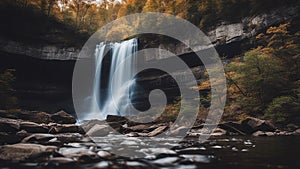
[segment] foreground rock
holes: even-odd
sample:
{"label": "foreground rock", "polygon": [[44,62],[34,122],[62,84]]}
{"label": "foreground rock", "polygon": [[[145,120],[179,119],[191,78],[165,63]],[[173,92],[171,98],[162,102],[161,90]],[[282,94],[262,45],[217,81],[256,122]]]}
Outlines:
{"label": "foreground rock", "polygon": [[35,144],[27,144],[22,143],[18,144],[2,146],[0,149],[0,160],[7,161],[24,161],[33,159],[38,158],[40,158],[51,155],[53,153],[57,150],[57,147],[53,146],[46,146]]}
{"label": "foreground rock", "polygon": [[4,118],[15,119],[26,121],[28,121],[40,124],[47,124],[51,122],[53,123],[68,124],[75,124],[77,119],[66,112],[62,110],[54,114],[50,114],[45,112],[36,111],[16,110],[12,110],[8,111],[4,110],[0,110],[0,117]]}

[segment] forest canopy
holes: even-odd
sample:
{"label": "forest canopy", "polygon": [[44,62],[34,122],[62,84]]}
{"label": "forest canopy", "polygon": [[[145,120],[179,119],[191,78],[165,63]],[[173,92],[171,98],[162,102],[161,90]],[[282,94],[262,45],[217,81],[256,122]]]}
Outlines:
{"label": "forest canopy", "polygon": [[72,27],[82,32],[92,33],[104,25],[116,19],[126,15],[143,12],[159,12],[171,14],[188,20],[197,26],[202,29],[207,29],[222,21],[234,22],[239,20],[244,17],[257,14],[266,11],[270,10],[279,6],[291,6],[299,4],[299,1],[295,0],[213,0],[133,0],[1,0],[0,5],[8,7],[28,8],[47,16],[52,17],[63,23]]}

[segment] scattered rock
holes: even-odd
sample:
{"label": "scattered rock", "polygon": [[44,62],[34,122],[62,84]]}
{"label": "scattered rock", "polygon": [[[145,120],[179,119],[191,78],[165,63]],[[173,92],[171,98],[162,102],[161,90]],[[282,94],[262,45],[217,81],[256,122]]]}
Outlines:
{"label": "scattered rock", "polygon": [[139,168],[146,167],[146,165],[144,163],[136,161],[128,161],[125,163],[127,167],[128,166],[129,168],[133,168],[132,167],[134,168],[139,167]]}
{"label": "scattered rock", "polygon": [[48,132],[53,133],[79,133],[84,134],[84,130],[79,126],[74,124],[64,124],[62,125],[58,124],[56,125],[51,127],[50,131]]}
{"label": "scattered rock", "polygon": [[105,125],[108,123],[106,121],[94,120],[91,120],[87,121],[80,125],[81,127],[84,131],[88,131],[97,124],[100,125]]}
{"label": "scattered rock", "polygon": [[54,138],[55,138],[55,136],[51,134],[34,134],[32,135],[31,135],[27,137],[22,140],[22,143],[34,143],[43,144],[47,144],[47,142]]}
{"label": "scattered rock", "polygon": [[170,128],[173,129],[167,134],[174,135],[178,135],[183,136],[187,135],[190,130],[191,129],[185,126],[180,126],[182,127],[179,127],[175,129]]}
{"label": "scattered rock", "polygon": [[236,122],[224,122],[226,123],[222,123],[217,126],[227,131],[229,135],[236,134],[243,135],[247,135],[242,131],[244,130],[241,124]]}
{"label": "scattered rock", "polygon": [[61,166],[72,165],[76,163],[76,161],[75,160],[71,158],[61,157],[52,157],[54,158],[50,158],[47,163],[48,163],[48,166]]}
{"label": "scattered rock", "polygon": [[37,144],[30,144],[18,143],[20,144],[6,145],[1,147],[0,150],[0,160],[11,161],[23,161],[36,158],[39,158],[51,155],[53,153],[57,150],[57,147],[53,146],[45,146]]}
{"label": "scattered rock", "polygon": [[48,113],[44,112],[34,111],[16,110],[10,111],[0,110],[0,117],[7,118],[15,119],[19,119],[27,121],[31,121],[37,123],[44,123],[46,124],[50,122],[50,115]]}
{"label": "scattered rock", "polygon": [[94,169],[99,169],[108,168],[110,166],[110,162],[106,161],[102,161],[98,163],[94,166]]}
{"label": "scattered rock", "polygon": [[178,157],[166,157],[164,158],[158,159],[152,162],[155,164],[162,165],[170,165],[175,163],[181,159]]}
{"label": "scattered rock", "polygon": [[[22,140],[23,143],[37,143],[47,145],[51,145],[61,143],[61,144],[65,143],[76,142],[82,142],[80,141],[84,138],[83,137],[81,134],[77,133],[64,133],[60,134],[33,134],[27,137]],[[56,137],[56,140],[52,140],[55,139]]]}
{"label": "scattered rock", "polygon": [[106,136],[113,130],[109,127],[111,126],[105,125],[100,125],[96,124],[96,125],[92,127],[89,131],[86,132],[86,135],[90,136],[99,137]]}
{"label": "scattered rock", "polygon": [[138,137],[140,135],[136,132],[131,132],[124,135],[127,135],[125,136],[132,137]]}
{"label": "scattered rock", "polygon": [[275,136],[276,135],[275,132],[265,132],[266,136]]}
{"label": "scattered rock", "polygon": [[15,144],[20,142],[22,138],[15,134],[9,134],[4,132],[0,132],[0,145],[7,144]]}
{"label": "scattered rock", "polygon": [[98,152],[97,155],[102,158],[106,159],[112,156],[112,154],[106,151],[102,151],[102,150]]}
{"label": "scattered rock", "polygon": [[300,129],[298,129],[294,131],[293,134],[296,135],[300,135]]}
{"label": "scattered rock", "polygon": [[20,121],[12,119],[4,118],[0,118],[0,131],[2,132],[11,133],[15,133],[19,131],[20,127]]}
{"label": "scattered rock", "polygon": [[243,129],[245,133],[249,133],[247,134],[253,133],[257,131],[270,132],[274,132],[276,129],[276,127],[272,124],[269,122],[265,120],[258,119],[258,118],[249,117],[244,120],[243,120],[241,124]]}
{"label": "scattered rock", "polygon": [[99,160],[99,156],[94,152],[89,149],[85,148],[86,147],[82,147],[80,148],[61,148],[59,151],[59,153],[66,157],[74,159],[79,162],[82,163],[87,163],[94,162],[98,160]]}
{"label": "scattered rock", "polygon": [[300,126],[298,126],[294,124],[291,123],[287,125],[287,127],[290,131],[294,131],[300,128],[298,127]]}
{"label": "scattered rock", "polygon": [[137,125],[129,127],[125,127],[126,132],[139,132],[146,131],[150,131],[158,127],[156,126],[158,125],[148,124],[141,124]]}
{"label": "scattered rock", "polygon": [[126,117],[114,115],[107,115],[106,122],[116,122],[122,124],[124,124],[129,121],[128,120]]}
{"label": "scattered rock", "polygon": [[152,137],[162,133],[167,127],[168,126],[161,126],[152,131],[147,134],[148,137]]}
{"label": "scattered rock", "polygon": [[76,123],[76,119],[72,116],[64,111],[60,111],[56,113],[51,116],[51,120],[56,123],[63,124],[74,124]]}
{"label": "scattered rock", "polygon": [[30,122],[26,121],[25,122],[21,122],[20,125],[20,129],[23,130],[27,131],[29,133],[48,133],[49,129],[49,127],[43,124],[38,124],[34,122]]}
{"label": "scattered rock", "polygon": [[215,128],[211,135],[212,136],[223,136],[227,134],[227,131],[223,129],[219,128]]}
{"label": "scattered rock", "polygon": [[265,132],[261,131],[257,131],[253,133],[252,136],[256,136],[254,137],[261,136],[267,136]]}
{"label": "scattered rock", "polygon": [[204,163],[210,163],[211,159],[206,155],[180,155],[180,157],[182,157],[189,161],[193,162]]}

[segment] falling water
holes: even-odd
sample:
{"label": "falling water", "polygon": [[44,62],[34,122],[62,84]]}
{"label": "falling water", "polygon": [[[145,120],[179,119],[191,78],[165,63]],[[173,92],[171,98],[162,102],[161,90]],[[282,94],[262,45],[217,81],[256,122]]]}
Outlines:
{"label": "falling water", "polygon": [[[137,50],[137,39],[132,39],[118,43],[111,43],[107,44],[103,42],[97,45],[95,52],[95,75],[93,91],[91,101],[90,110],[84,118],[85,120],[96,119],[105,119],[108,114],[113,115],[129,115],[129,112],[127,108],[130,103],[129,94],[125,92],[127,87],[131,88],[134,86],[135,80],[130,78],[135,74],[136,58],[134,54]],[[109,72],[103,72],[103,60],[106,50],[110,50],[111,61],[109,66],[110,68]],[[101,94],[101,88],[103,87],[101,81],[104,80],[107,82],[106,94]],[[130,59],[130,64],[122,64],[126,59]],[[114,81],[115,85],[111,85],[114,77],[118,81]],[[108,77],[100,77],[105,74]],[[115,70],[119,69],[119,71]]]}

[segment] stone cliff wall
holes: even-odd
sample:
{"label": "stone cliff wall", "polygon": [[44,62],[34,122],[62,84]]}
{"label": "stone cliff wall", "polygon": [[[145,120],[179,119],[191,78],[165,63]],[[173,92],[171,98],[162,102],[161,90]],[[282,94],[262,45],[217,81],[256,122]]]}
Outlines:
{"label": "stone cliff wall", "polygon": [[[271,12],[262,14],[257,16],[244,18],[244,19],[237,23],[230,23],[224,22],[219,25],[214,29],[210,31],[206,32],[212,43],[215,46],[225,45],[240,41],[254,37],[262,31],[270,26],[282,23],[290,19],[298,17],[298,8],[294,7],[289,8],[284,8],[271,11]],[[77,56],[80,51],[80,49],[73,47],[64,48],[58,47],[54,45],[27,45],[27,44],[4,39],[0,37],[0,51],[8,53],[20,55],[24,55],[36,58],[50,60],[76,60]],[[187,39],[185,42],[187,45],[171,43],[161,44],[158,46],[160,49],[164,49],[168,50],[177,55],[181,55],[192,52],[187,46],[192,46],[199,50],[203,49],[203,46],[198,46],[192,42]],[[170,57],[162,51],[158,56],[148,55],[145,60],[162,59]]]}

